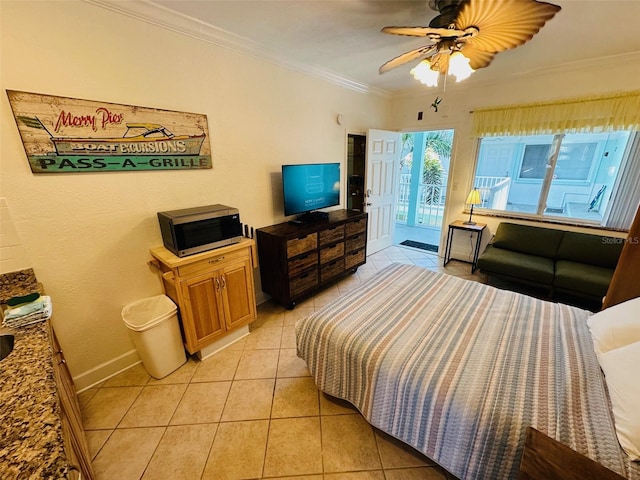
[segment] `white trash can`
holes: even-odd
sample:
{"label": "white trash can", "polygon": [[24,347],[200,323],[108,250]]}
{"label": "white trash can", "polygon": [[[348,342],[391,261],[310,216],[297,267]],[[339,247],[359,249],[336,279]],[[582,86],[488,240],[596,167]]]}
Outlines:
{"label": "white trash can", "polygon": [[150,375],[157,379],[163,378],[178,368],[186,362],[186,357],[179,326],[177,312],[177,307],[170,298],[164,295],[159,295],[143,299],[127,305],[122,310],[122,318],[127,327],[145,368]]}

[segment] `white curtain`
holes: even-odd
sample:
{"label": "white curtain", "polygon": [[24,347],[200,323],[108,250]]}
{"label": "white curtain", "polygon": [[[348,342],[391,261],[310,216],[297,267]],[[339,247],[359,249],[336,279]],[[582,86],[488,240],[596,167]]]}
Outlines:
{"label": "white curtain", "polygon": [[595,97],[589,97],[500,107],[479,109],[473,112],[473,122],[472,133],[474,137],[547,134],[570,133],[595,133],[626,130],[640,130],[640,90]]}
{"label": "white curtain", "polygon": [[604,226],[614,229],[629,230],[640,202],[640,134],[636,131],[630,144],[626,164],[623,170],[619,176],[620,182],[615,190],[615,195],[610,203],[612,206]]}

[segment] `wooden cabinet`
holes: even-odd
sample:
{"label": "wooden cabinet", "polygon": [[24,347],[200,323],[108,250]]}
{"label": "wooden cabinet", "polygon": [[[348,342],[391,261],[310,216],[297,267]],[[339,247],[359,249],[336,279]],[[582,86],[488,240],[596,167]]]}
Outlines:
{"label": "wooden cabinet", "polygon": [[86,443],[81,418],[81,412],[74,384],[61,348],[51,324],[49,322],[49,330],[53,353],[53,370],[59,397],[65,452],[73,469],[69,474],[69,479],[78,479],[89,480],[95,478],[92,469],[90,453]]}
{"label": "wooden cabinet", "polygon": [[262,290],[287,308],[293,308],[301,298],[326,285],[348,272],[354,271],[366,261],[367,214],[358,211],[343,210],[330,212],[328,218],[311,224],[302,224],[283,223],[258,229],[256,233],[260,263]]}
{"label": "wooden cabinet", "polygon": [[256,319],[256,308],[253,269],[257,262],[254,241],[249,239],[244,239],[239,243],[185,257],[178,257],[163,247],[152,249],[151,254],[155,260],[154,265],[161,270],[165,292],[179,307],[183,338],[186,349],[191,353],[195,353],[228,333],[251,322]]}

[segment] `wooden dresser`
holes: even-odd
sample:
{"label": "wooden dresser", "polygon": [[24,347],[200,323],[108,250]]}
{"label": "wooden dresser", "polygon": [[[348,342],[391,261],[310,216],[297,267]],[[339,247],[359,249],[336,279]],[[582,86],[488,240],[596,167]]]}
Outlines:
{"label": "wooden dresser", "polygon": [[260,267],[262,290],[288,309],[294,308],[299,300],[348,272],[353,272],[366,262],[367,214],[357,211],[341,210],[330,212],[327,219],[312,223],[299,225],[286,222],[258,229],[256,234]]}

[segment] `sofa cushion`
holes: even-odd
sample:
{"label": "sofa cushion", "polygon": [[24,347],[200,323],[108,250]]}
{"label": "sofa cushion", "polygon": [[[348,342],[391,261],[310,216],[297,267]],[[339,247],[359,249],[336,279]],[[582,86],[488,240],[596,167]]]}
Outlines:
{"label": "sofa cushion", "polygon": [[478,261],[478,266],[483,273],[492,273],[525,280],[551,286],[554,274],[554,263],[551,259],[508,250],[502,248],[498,248],[494,245],[488,245],[485,251]]}
{"label": "sofa cushion", "polygon": [[559,230],[502,222],[497,229],[492,244],[496,247],[527,254],[553,259],[555,256],[564,232]]}
{"label": "sofa cushion", "polygon": [[555,266],[555,276],[553,282],[553,286],[562,289],[598,297],[603,297],[606,295],[614,270],[607,268],[565,260],[557,260]]}
{"label": "sofa cushion", "polygon": [[565,232],[559,246],[556,259],[561,260],[566,260],[613,269],[615,269],[617,262],[622,250],[624,239],[615,238],[575,232]]}

